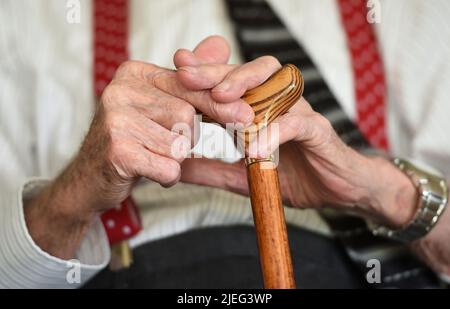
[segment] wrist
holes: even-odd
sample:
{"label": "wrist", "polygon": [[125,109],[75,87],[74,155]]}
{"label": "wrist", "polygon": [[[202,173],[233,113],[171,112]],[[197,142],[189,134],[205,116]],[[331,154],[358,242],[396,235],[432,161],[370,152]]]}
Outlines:
{"label": "wrist", "polygon": [[411,179],[393,164],[384,158],[378,157],[366,157],[367,163],[365,166],[364,176],[366,187],[365,193],[358,205],[359,209],[366,215],[371,217],[371,219],[377,221],[381,224],[397,229],[405,227],[413,220],[418,208],[418,191]]}
{"label": "wrist", "polygon": [[78,205],[83,205],[89,209],[93,209],[98,212],[102,212],[117,206],[130,195],[133,184],[139,179],[135,178],[128,178],[121,176],[112,163],[107,159],[108,155],[108,142],[103,141],[102,134],[95,133],[101,130],[94,127],[101,126],[101,121],[94,120],[92,126],[91,130],[88,134],[76,158],[63,174],[67,176],[62,178],[78,191],[79,201]]}
{"label": "wrist", "polygon": [[68,212],[74,210],[78,213],[83,213],[88,216],[92,213],[100,213],[118,206],[124,200],[129,196],[134,179],[124,179],[104,160],[100,160],[93,158],[81,152],[77,157],[66,169],[62,175],[60,175],[56,181],[65,192],[61,196],[67,200]]}
{"label": "wrist", "polygon": [[109,193],[105,191],[108,186],[104,176],[94,166],[86,165],[88,161],[79,156],[67,167],[63,173],[37,195],[24,203],[25,220],[30,234],[36,244],[44,251],[58,258],[67,259],[73,258],[83,239],[98,214],[103,211],[117,205]]}
{"label": "wrist", "polygon": [[450,212],[448,208],[442,215],[442,217],[432,231],[426,236],[412,243],[411,247],[416,254],[423,260],[436,272],[450,277],[450,243],[447,239],[450,234]]}
{"label": "wrist", "polygon": [[64,259],[69,259],[73,258],[85,234],[91,225],[95,217],[95,213],[77,212],[74,208],[69,212],[64,200],[60,195],[58,191],[57,184],[52,184],[47,187],[39,194],[33,198],[24,202],[24,211],[26,224],[29,232],[35,243],[44,251],[53,256]]}

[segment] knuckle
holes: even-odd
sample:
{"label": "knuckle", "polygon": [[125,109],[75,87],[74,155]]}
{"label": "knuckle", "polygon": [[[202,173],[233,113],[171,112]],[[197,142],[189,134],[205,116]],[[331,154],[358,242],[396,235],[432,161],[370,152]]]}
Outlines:
{"label": "knuckle", "polygon": [[160,88],[164,89],[164,83],[167,83],[167,80],[176,78],[176,73],[168,70],[166,70],[157,66],[152,64],[148,64],[149,68],[143,75],[143,77],[148,83],[157,87]]}
{"label": "knuckle", "polygon": [[117,78],[125,78],[129,76],[133,76],[141,79],[146,77],[146,76],[158,71],[160,68],[153,64],[135,60],[129,60],[122,63],[118,68],[114,77]]}
{"label": "knuckle", "polygon": [[183,104],[178,107],[178,111],[174,111],[178,113],[178,119],[181,123],[186,124],[188,124],[190,126],[193,124],[195,115],[196,115],[196,111],[194,107],[192,105],[188,104]]}
{"label": "knuckle", "polygon": [[124,137],[127,133],[126,132],[128,129],[127,120],[118,113],[113,113],[108,115],[105,119],[105,123],[104,124],[106,135],[108,138],[110,147],[109,148],[111,152],[119,154],[123,154],[124,144]]}
{"label": "knuckle", "polygon": [[118,73],[123,73],[134,72],[134,70],[142,65],[142,62],[131,60],[127,60],[129,61],[126,61],[121,64],[120,65],[117,70]]}
{"label": "knuckle", "polygon": [[120,82],[114,81],[108,85],[105,89],[102,95],[102,102],[109,104],[114,102],[121,101],[125,98],[127,97],[126,94],[129,90],[127,86]]}
{"label": "knuckle", "polygon": [[127,119],[120,113],[114,112],[110,112],[106,117],[106,118],[105,122],[109,130],[109,131],[114,132],[118,130],[122,130],[122,129],[127,127]]}
{"label": "knuckle", "polygon": [[114,163],[112,164],[121,165],[126,165],[126,164],[129,160],[128,161],[129,152],[127,148],[123,146],[123,144],[120,140],[116,139],[111,139],[110,142],[107,154],[107,157],[108,161]]}
{"label": "knuckle", "polygon": [[129,60],[120,64],[116,71],[114,78],[119,78],[126,75],[132,73],[135,67],[135,65],[134,61]]}
{"label": "knuckle", "polygon": [[168,163],[165,167],[163,172],[161,175],[161,180],[160,184],[166,187],[169,187],[175,185],[180,177],[181,173],[181,168],[179,163],[175,161],[168,161],[171,163]]}
{"label": "knuckle", "polygon": [[332,125],[330,121],[320,113],[314,112],[313,117],[313,121],[324,130],[328,130],[332,129]]}
{"label": "knuckle", "polygon": [[325,142],[329,141],[335,138],[336,134],[333,127],[331,123],[327,118],[320,114],[316,112],[312,115],[311,122],[318,129],[312,131],[316,133],[316,139],[317,138]]}
{"label": "knuckle", "polygon": [[209,108],[209,116],[213,118],[211,119],[219,120],[219,119],[224,117],[226,114],[227,109],[225,108],[223,111],[220,107],[222,106],[215,102],[211,102]]}
{"label": "knuckle", "polygon": [[305,121],[300,117],[291,117],[293,118],[288,118],[287,124],[289,129],[292,134],[296,134],[299,133],[303,135],[305,130]]}

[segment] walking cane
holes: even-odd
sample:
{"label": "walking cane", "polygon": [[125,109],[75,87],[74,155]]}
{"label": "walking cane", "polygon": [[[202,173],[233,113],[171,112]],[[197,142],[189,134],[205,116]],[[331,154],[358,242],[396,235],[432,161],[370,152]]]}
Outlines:
{"label": "walking cane", "polygon": [[[260,159],[253,159],[246,156],[246,164],[249,189],[256,232],[262,273],[265,289],[295,289],[295,281],[281,194],[278,173],[276,165],[272,158]],[[259,132],[280,116],[287,112],[302,96],[304,88],[304,83],[301,73],[298,68],[293,65],[286,65],[260,86],[247,92],[243,98],[253,109],[255,113],[254,124],[236,135],[243,141],[244,147],[248,147],[250,142],[257,136]]]}

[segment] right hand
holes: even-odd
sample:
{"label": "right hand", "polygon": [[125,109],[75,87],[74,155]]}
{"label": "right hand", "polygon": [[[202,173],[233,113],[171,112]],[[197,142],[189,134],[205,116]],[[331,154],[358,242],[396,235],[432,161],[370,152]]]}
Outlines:
{"label": "right hand", "polygon": [[[179,83],[175,72],[147,63],[131,61],[122,64],[117,71],[113,80],[105,90],[98,105],[92,125],[78,156],[75,161],[80,175],[86,174],[85,183],[92,187],[92,183],[97,186],[94,199],[91,206],[101,211],[115,206],[128,196],[134,183],[142,176],[166,187],[172,186],[179,181],[181,170],[180,165],[197,139],[189,134],[193,132],[196,109],[222,123],[251,123],[254,116],[252,109],[240,99],[226,104],[215,102],[208,91],[190,91]],[[205,49],[210,51],[211,46],[223,42],[213,37],[202,42],[190,59],[205,62],[204,57],[195,56],[195,52],[200,55]],[[171,131],[176,124],[182,124],[189,127],[188,134],[182,135]],[[223,49],[220,56],[223,58]]]}
{"label": "right hand", "polygon": [[[209,91],[194,91],[186,89],[178,80],[175,72],[147,63],[131,61],[123,64],[117,71],[113,80],[103,93],[98,105],[91,127],[77,156],[58,178],[31,200],[25,201],[25,218],[29,232],[36,244],[43,250],[51,255],[65,259],[73,258],[84,236],[97,214],[119,205],[130,193],[134,184],[142,176],[168,187],[179,181],[181,171],[180,164],[184,159],[186,152],[190,150],[195,138],[170,132],[174,124],[188,125],[191,133],[196,109],[221,123],[252,123],[254,116],[252,109],[242,100],[224,104],[214,101]],[[228,44],[222,38],[210,37],[200,43],[194,51],[181,50],[176,54],[175,61],[176,65],[192,65],[212,63],[227,63],[230,54]]]}

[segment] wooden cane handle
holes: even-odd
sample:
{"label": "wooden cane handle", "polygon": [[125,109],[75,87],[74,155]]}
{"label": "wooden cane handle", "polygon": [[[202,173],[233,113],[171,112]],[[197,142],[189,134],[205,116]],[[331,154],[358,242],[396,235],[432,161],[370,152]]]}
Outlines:
{"label": "wooden cane handle", "polygon": [[300,98],[303,93],[304,87],[304,81],[300,71],[296,66],[289,64],[284,66],[264,83],[256,88],[250,90],[243,96],[243,100],[247,102],[251,106],[255,113],[254,125],[265,126],[271,123],[277,118],[288,111]]}
{"label": "wooden cane handle", "polygon": [[[304,81],[300,70],[295,66],[291,64],[287,64],[269,78],[266,82],[259,86],[246,92],[242,99],[250,105],[254,111],[255,115],[254,121],[252,125],[246,128],[237,131],[238,141],[244,141],[247,150],[248,145],[257,135],[262,129],[266,127],[280,116],[288,111],[302,96],[304,89]],[[212,123],[216,122],[204,114],[201,122]]]}

